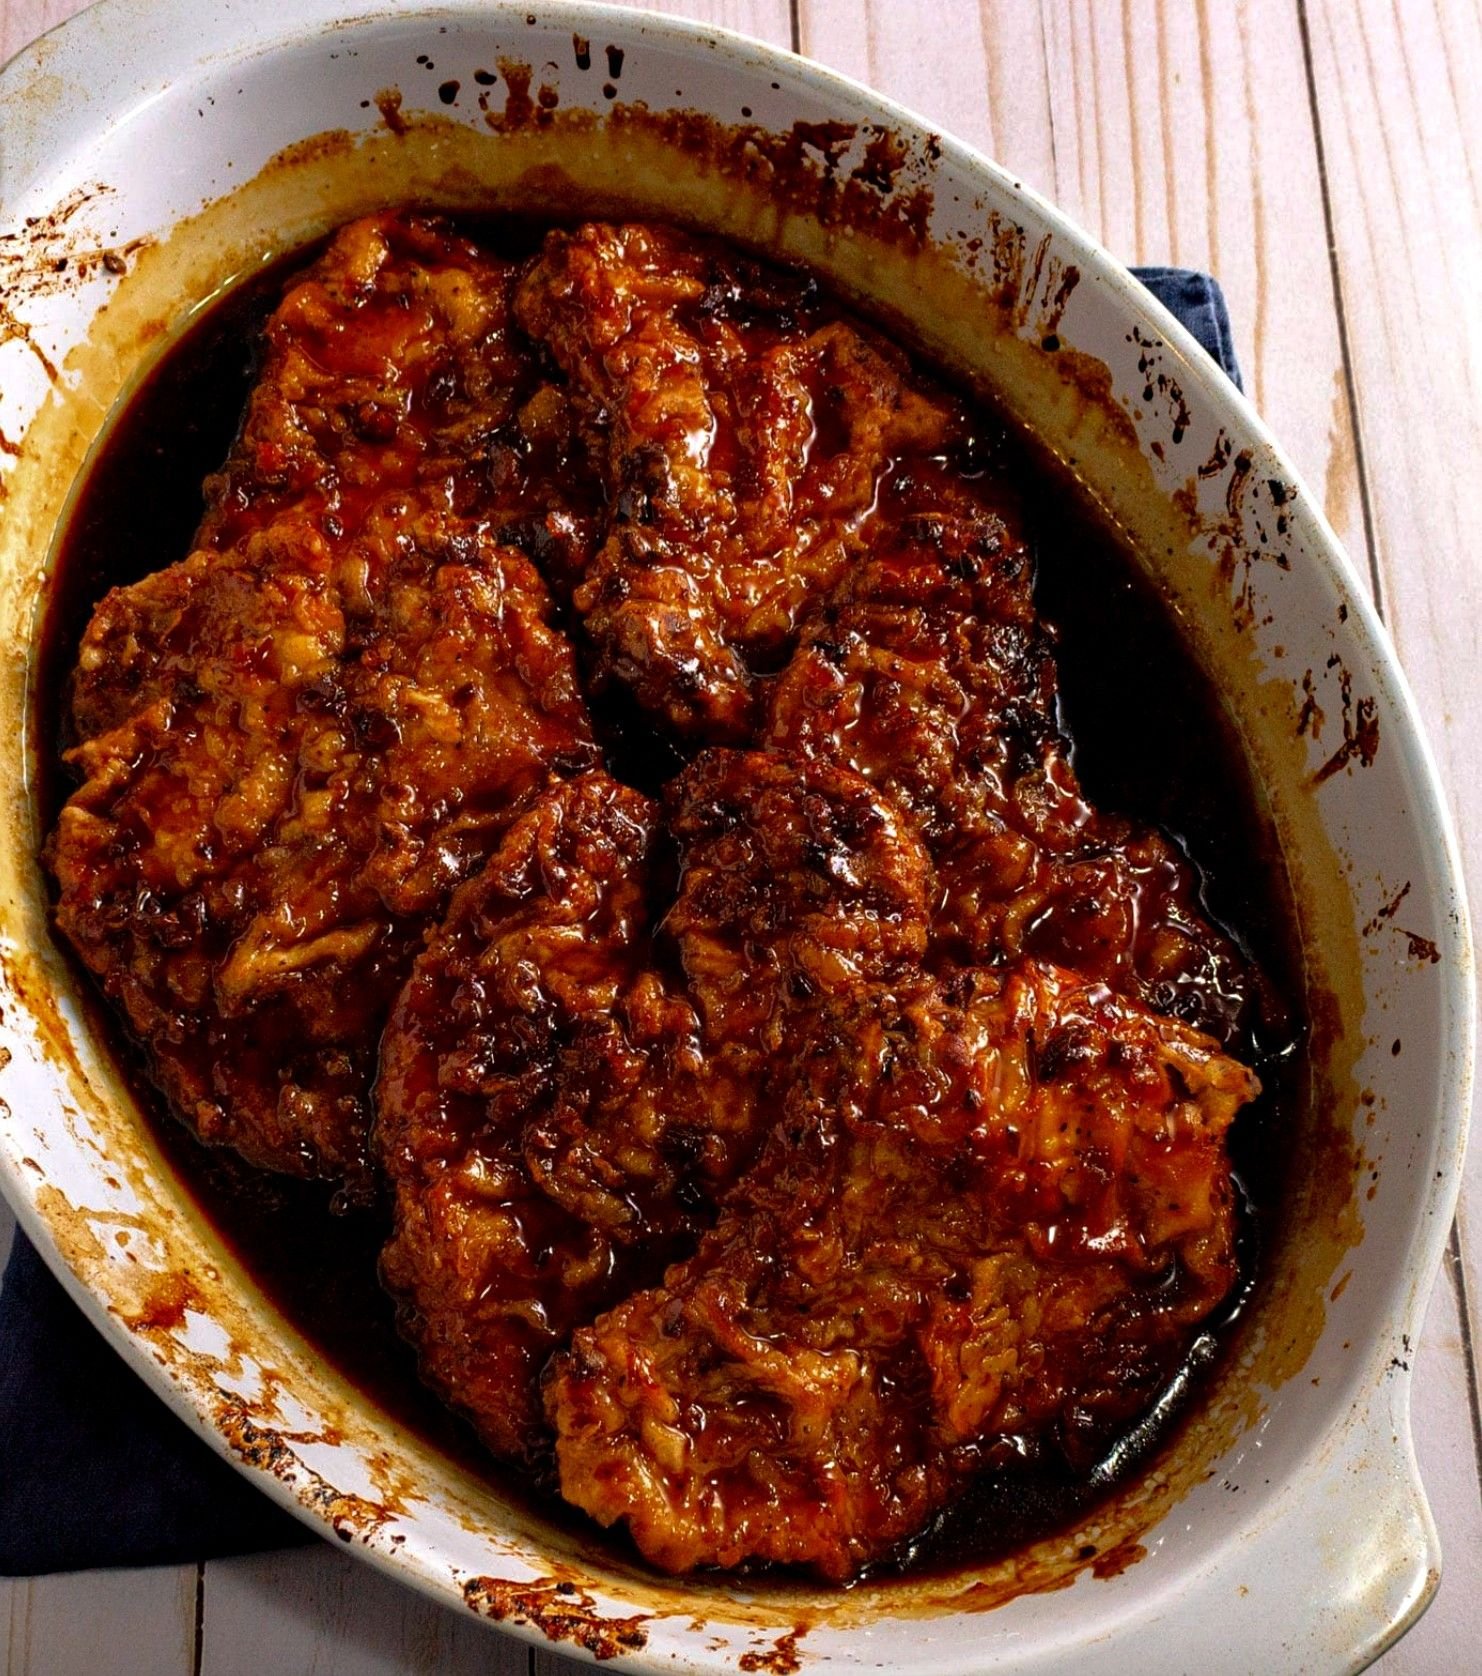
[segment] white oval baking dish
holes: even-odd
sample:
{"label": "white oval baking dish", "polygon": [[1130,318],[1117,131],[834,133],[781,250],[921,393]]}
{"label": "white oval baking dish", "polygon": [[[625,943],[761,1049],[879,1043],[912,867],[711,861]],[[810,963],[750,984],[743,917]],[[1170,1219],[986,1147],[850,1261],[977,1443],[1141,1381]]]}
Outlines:
{"label": "white oval baking dish", "polygon": [[[0,891],[0,1180],[21,1221],[92,1318],[184,1417],[279,1500],[426,1592],[636,1670],[882,1668],[902,1672],[1359,1669],[1421,1612],[1437,1583],[1440,1555],[1409,1444],[1407,1360],[1453,1213],[1468,1105],[1473,1005],[1470,945],[1456,853],[1415,707],[1361,585],[1315,505],[1248,404],[1121,267],[1049,206],[985,160],[864,89],[784,53],[683,22],[603,7],[360,0],[347,19],[338,0],[109,0],[24,51],[0,76],[0,628],[5,769]],[[380,1414],[291,1330],[234,1262],[157,1152],[50,942],[32,795],[31,653],[53,540],[72,483],[109,412],[193,308],[260,261],[373,204],[413,199],[451,206],[626,208],[683,218],[807,261],[998,396],[1126,527],[1218,683],[1265,793],[1290,879],[1316,1011],[1308,1104],[1281,1231],[1233,1357],[1169,1453],[1083,1526],[1001,1567],[837,1594],[711,1579],[664,1581],[548,1525]]]}

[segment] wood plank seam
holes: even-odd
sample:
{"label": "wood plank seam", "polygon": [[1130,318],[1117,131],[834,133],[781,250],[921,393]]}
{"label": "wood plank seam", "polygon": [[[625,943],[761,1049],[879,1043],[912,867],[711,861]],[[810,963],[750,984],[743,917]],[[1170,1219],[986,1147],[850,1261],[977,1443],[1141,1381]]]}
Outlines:
{"label": "wood plank seam", "polygon": [[1042,49],[1047,70],[1045,85],[1048,135],[1050,148],[1052,181],[1051,188],[1058,202],[1060,192],[1060,178],[1054,105],[1048,72],[1050,57],[1048,26],[1046,18],[1046,0],[1040,0],[1038,11]]}
{"label": "wood plank seam", "polygon": [[1365,453],[1365,445],[1358,407],[1347,316],[1342,288],[1334,219],[1319,108],[1306,0],[1295,0],[1305,72],[1323,211],[1324,223],[1351,434],[1353,442],[1368,569],[1375,609],[1382,621],[1385,616],[1382,582],[1378,561],[1378,548]]}
{"label": "wood plank seam", "polygon": [[204,1652],[204,1632],[206,1567],[204,1561],[197,1561],[196,1568],[191,1676],[201,1676]]}
{"label": "wood plank seam", "polygon": [[1196,15],[1205,161],[1205,220],[1209,259],[1217,276],[1221,267],[1219,230],[1216,136],[1216,113],[1214,93],[1214,77],[1209,24],[1205,0],[1199,0]]}
{"label": "wood plank seam", "polygon": [[1456,1297],[1459,1331],[1464,1366],[1466,1371],[1474,1454],[1480,1492],[1482,1492],[1482,1398],[1479,1394],[1478,1364],[1471,1331],[1469,1290],[1458,1223],[1454,1220],[1451,1228],[1446,1251],[1445,1266]]}

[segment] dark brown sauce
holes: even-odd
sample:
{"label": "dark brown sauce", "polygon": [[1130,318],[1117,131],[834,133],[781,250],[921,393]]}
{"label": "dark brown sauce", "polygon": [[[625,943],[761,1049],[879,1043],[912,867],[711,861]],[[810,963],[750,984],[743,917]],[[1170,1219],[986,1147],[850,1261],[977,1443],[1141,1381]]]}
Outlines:
{"label": "dark brown sauce", "polygon": [[[1118,540],[1028,445],[1014,449],[1035,544],[1040,608],[1059,631],[1060,709],[1086,796],[1101,806],[1154,822],[1179,838],[1202,872],[1209,915],[1233,931],[1283,998],[1301,995],[1290,911],[1273,844],[1232,731],[1179,626]],[[112,419],[86,470],[59,545],[36,664],[39,743],[36,786],[41,826],[49,831],[71,786],[63,766],[67,677],[92,608],[105,592],[185,557],[203,511],[202,482],[227,457],[255,374],[255,345],[288,276],[314,254],[310,249],[266,267],[204,311],[169,349]],[[326,1185],[268,1176],[200,1144],[163,1109],[134,1048],[100,1000],[93,1021],[136,1093],[165,1155],[206,1216],[283,1316],[368,1398],[432,1444],[569,1529],[591,1535],[591,1521],[488,1458],[468,1430],[418,1382],[412,1351],[396,1336],[392,1303],[376,1282],[376,1258],[389,1230],[385,1208],[342,1210]],[[1230,1350],[1232,1327],[1256,1282],[1262,1231],[1278,1211],[1286,1154],[1284,1138],[1296,1098],[1298,1021],[1270,1019],[1234,1048],[1260,1071],[1266,1091],[1236,1124],[1231,1145],[1244,1193],[1241,1285],[1219,1319],[1197,1337],[1183,1369],[1149,1418],[1113,1445],[1089,1477],[1040,1457],[1014,1461],[983,1477],[915,1544],[901,1567],[915,1575],[980,1566],[1069,1525],[1173,1436],[1190,1394]],[[611,711],[606,742],[615,772],[642,785],[657,785],[675,772],[676,754],[631,705]],[[533,249],[540,229],[480,217],[464,229],[514,257]]]}

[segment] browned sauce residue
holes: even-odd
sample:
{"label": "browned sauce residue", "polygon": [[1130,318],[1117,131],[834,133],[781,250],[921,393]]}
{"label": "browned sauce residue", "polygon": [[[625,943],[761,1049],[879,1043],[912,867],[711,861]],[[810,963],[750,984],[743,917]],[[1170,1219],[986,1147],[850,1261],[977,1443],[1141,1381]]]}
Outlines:
{"label": "browned sauce residue", "polygon": [[484,1576],[468,1578],[461,1587],[468,1608],[495,1621],[532,1625],[554,1643],[571,1642],[602,1662],[641,1649],[647,1644],[647,1614],[605,1617],[597,1611],[594,1597],[569,1579],[538,1578],[524,1583]]}
{"label": "browned sauce residue", "polygon": [[1147,1550],[1142,1543],[1127,1539],[1097,1556],[1090,1567],[1095,1578],[1103,1580],[1118,1576],[1139,1560],[1146,1556]]}
{"label": "browned sauce residue", "polygon": [[386,127],[393,133],[399,135],[407,132],[409,125],[408,119],[402,112],[403,97],[399,88],[390,87],[379,90],[374,96],[374,102]]}
{"label": "browned sauce residue", "polygon": [[[1214,585],[1229,596],[1233,626],[1245,633],[1257,625],[1256,570],[1265,563],[1287,571],[1292,565],[1284,540],[1290,526],[1289,507],[1296,490],[1277,478],[1261,479],[1250,451],[1235,452],[1227,435],[1221,430],[1208,457],[1173,498],[1200,545],[1215,558]],[[1173,403],[1173,442],[1180,441],[1190,420],[1182,393],[1175,381],[1149,371],[1142,395],[1150,400],[1154,391],[1164,392]],[[1223,507],[1210,513],[1200,508],[1199,485],[1203,480],[1224,478]],[[1133,339],[1144,347],[1143,360],[1162,351],[1153,340],[1145,340],[1134,328]],[[1302,726],[1321,725],[1321,712],[1303,708]]]}
{"label": "browned sauce residue", "polygon": [[1342,742],[1330,757],[1312,776],[1312,785],[1320,785],[1356,760],[1362,768],[1370,766],[1375,759],[1379,745],[1379,726],[1376,701],[1367,695],[1354,701],[1352,677],[1346,667],[1339,665],[1341,705]]}
{"label": "browned sauce residue", "polygon": [[1400,907],[1411,892],[1412,882],[1407,880],[1397,893],[1378,909],[1374,915],[1363,927],[1363,935],[1370,936],[1378,929],[1382,923],[1393,919]]}
{"label": "browned sauce residue", "polygon": [[188,1276],[171,1272],[151,1277],[151,1284],[137,1309],[123,1315],[129,1327],[142,1332],[162,1331],[171,1332],[182,1325],[188,1308],[199,1308],[201,1301]]}
{"label": "browned sauce residue", "polygon": [[791,1631],[778,1637],[774,1645],[765,1651],[753,1651],[742,1654],[739,1660],[739,1668],[747,1673],[760,1672],[770,1676],[794,1676],[802,1667],[797,1644],[808,1632],[808,1626],[800,1623]]}
{"label": "browned sauce residue", "polygon": [[[23,344],[51,380],[58,376],[58,370],[36,338],[26,317],[29,304],[85,283],[101,270],[116,277],[128,271],[127,257],[147,243],[142,237],[121,245],[111,244],[91,227],[97,206],[109,196],[102,184],[74,189],[46,214],[32,218],[18,231],[0,234],[0,348],[13,341]],[[7,441],[0,444],[4,452],[14,455],[17,449]]]}
{"label": "browned sauce residue", "polygon": [[1416,961],[1431,964],[1439,963],[1441,958],[1438,947],[1432,939],[1412,932],[1401,930],[1407,940],[1409,957]]}
{"label": "browned sauce residue", "polygon": [[489,112],[485,119],[495,132],[517,129],[526,125],[544,113],[529,93],[534,71],[530,65],[502,57],[496,61],[507,88],[506,101],[502,112]]}
{"label": "browned sauce residue", "polygon": [[1317,698],[1312,669],[1304,671],[1302,679],[1303,702],[1297,718],[1296,731],[1299,736],[1310,732],[1312,738],[1319,739],[1325,722],[1325,714]]}
{"label": "browned sauce residue", "polygon": [[235,1398],[222,1398],[216,1406],[213,1423],[237,1456],[247,1465],[293,1486],[300,1500],[323,1517],[343,1542],[374,1535],[398,1509],[394,1504],[376,1502],[339,1490],[305,1465],[292,1443],[278,1428],[264,1423],[247,1404]]}

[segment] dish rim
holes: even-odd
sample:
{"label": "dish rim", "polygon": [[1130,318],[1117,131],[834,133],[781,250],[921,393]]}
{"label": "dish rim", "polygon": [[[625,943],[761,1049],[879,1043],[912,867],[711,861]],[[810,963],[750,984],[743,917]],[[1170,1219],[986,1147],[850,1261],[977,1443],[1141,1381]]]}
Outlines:
{"label": "dish rim", "polygon": [[[1297,485],[1304,514],[1318,539],[1314,553],[1343,583],[1362,641],[1404,727],[1386,743],[1400,749],[1426,802],[1408,818],[1455,910],[1440,919],[1450,1002],[1449,1060],[1458,1068],[1432,1124],[1438,1150],[1449,1161],[1427,1188],[1425,1214],[1410,1231],[1422,1258],[1417,1267],[1396,1279],[1392,1301],[1407,1327],[1416,1333],[1445,1245],[1461,1184],[1461,1163],[1469,1116],[1476,1002],[1469,924],[1456,834],[1416,701],[1357,568],[1248,398],[1230,383],[1181,324],[1147,293],[1121,263],[1045,198],[971,146],[945,134],[907,108],[838,72],[737,32],[684,18],[577,0],[541,0],[535,10],[585,22],[594,35],[650,31],[750,57],[763,65],[784,65],[896,128],[937,135],[944,154],[967,170],[985,175],[1002,195],[1022,200],[1113,289],[1124,312],[1150,321],[1177,358],[1180,376],[1213,408],[1233,411],[1242,434],[1268,449]],[[0,101],[23,90],[26,79],[41,71],[42,43],[95,31],[100,13],[115,21],[132,13],[192,20],[243,17],[226,45],[217,38],[196,47],[192,62],[201,67],[239,53],[299,49],[328,10],[327,0],[292,0],[259,24],[224,0],[194,7],[188,0],[99,0],[23,47],[0,71]],[[73,1273],[21,1182],[9,1180],[9,1160],[0,1148],[0,1179],[23,1227],[83,1310],[150,1385],[235,1467],[243,1464],[180,1381],[169,1376],[127,1326]],[[390,0],[361,0],[354,13],[335,22],[345,29],[395,18],[488,17],[491,11],[511,15],[524,8],[469,0],[405,8]],[[394,1576],[421,1585],[438,1600],[448,1600],[446,1585],[372,1546],[359,1551]],[[326,1522],[287,1484],[255,1472],[253,1481],[322,1535]],[[1407,1468],[1423,1506],[1425,1498],[1411,1460]],[[131,105],[114,94],[109,116]],[[539,1644],[538,1629],[523,1632]]]}

